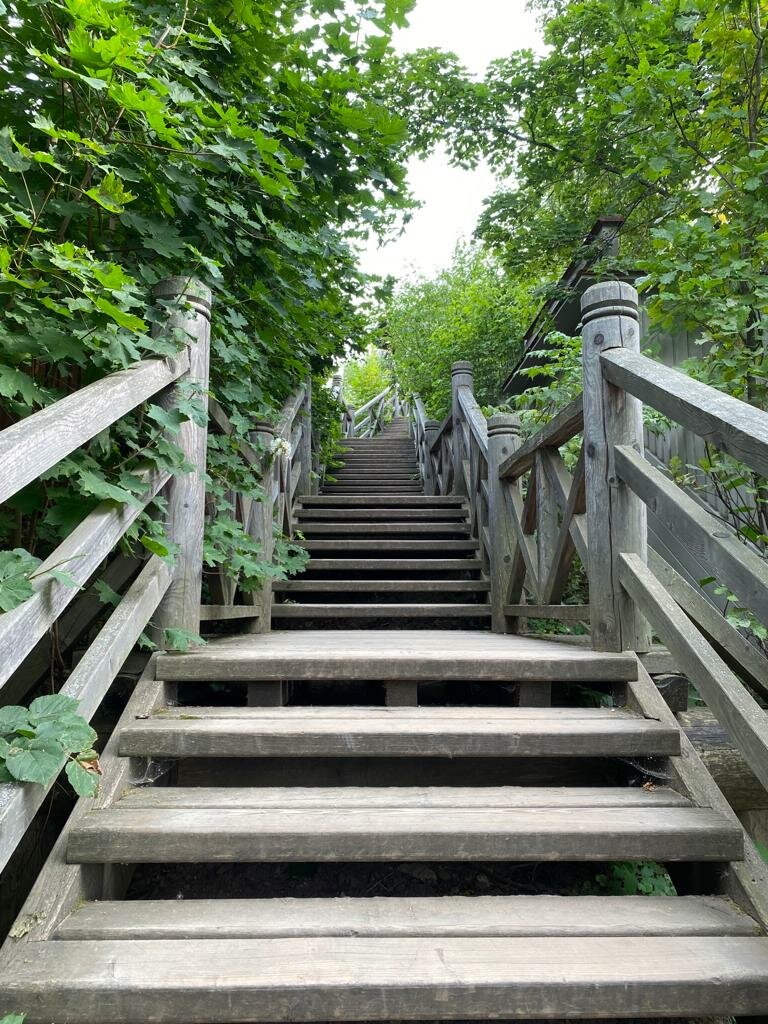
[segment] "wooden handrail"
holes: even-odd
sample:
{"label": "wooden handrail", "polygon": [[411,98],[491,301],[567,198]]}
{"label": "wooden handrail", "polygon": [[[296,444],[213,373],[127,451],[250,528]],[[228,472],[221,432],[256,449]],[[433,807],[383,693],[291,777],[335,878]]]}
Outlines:
{"label": "wooden handrail", "polygon": [[185,349],[173,358],[143,360],[126,369],[109,375],[57,401],[0,432],[0,503],[5,501],[123,416],[175,381],[189,369],[189,350]]}
{"label": "wooden handrail", "polygon": [[452,432],[453,420],[452,413],[449,413],[440,424],[438,428],[435,436],[430,446],[430,451],[434,453],[438,451],[440,445],[444,434]]}
{"label": "wooden handrail", "polygon": [[623,349],[613,349],[601,354],[601,364],[605,379],[688,429],[719,450],[725,451],[763,476],[768,477],[768,413],[726,394],[687,375],[646,357]]}
{"label": "wooden handrail", "polygon": [[482,453],[487,461],[488,447],[488,432],[487,421],[469,388],[463,387],[458,389],[458,400],[465,418]]}
{"label": "wooden handrail", "polygon": [[527,439],[523,445],[500,466],[499,475],[501,479],[513,481],[529,470],[533,464],[536,452],[545,448],[558,448],[579,434],[583,429],[583,396],[580,395],[565,407],[535,434]]}

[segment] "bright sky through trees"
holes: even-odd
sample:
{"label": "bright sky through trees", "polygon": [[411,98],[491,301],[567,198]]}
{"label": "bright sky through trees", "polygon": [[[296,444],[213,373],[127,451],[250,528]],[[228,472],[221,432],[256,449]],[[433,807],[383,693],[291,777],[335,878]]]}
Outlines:
{"label": "bright sky through trees", "polygon": [[[382,249],[372,240],[364,253],[363,266],[368,272],[401,276],[406,269],[428,274],[448,264],[457,241],[471,235],[486,196],[494,190],[494,178],[486,167],[465,171],[450,167],[444,155],[438,153],[426,160],[414,159],[409,166],[408,177],[415,195],[424,205],[413,217],[402,237]],[[456,53],[471,73],[481,77],[488,62],[519,48],[543,49],[535,15],[526,9],[526,0],[420,0],[409,18],[410,27],[395,34],[395,47],[400,52],[435,46]]]}

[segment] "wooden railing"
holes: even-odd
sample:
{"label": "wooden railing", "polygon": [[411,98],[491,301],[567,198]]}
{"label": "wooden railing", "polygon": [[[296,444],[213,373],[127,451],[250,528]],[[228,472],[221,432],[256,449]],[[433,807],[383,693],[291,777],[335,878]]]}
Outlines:
{"label": "wooden railing", "polygon": [[400,412],[400,403],[397,389],[391,384],[359,408],[346,407],[342,419],[342,436],[346,438],[363,437],[370,437],[379,432],[389,419]]}
{"label": "wooden railing", "polygon": [[[755,474],[768,478],[768,414],[641,355],[637,291],[624,281],[593,285],[583,296],[583,394],[522,444],[516,415],[495,415],[486,422],[473,398],[471,365],[454,364],[452,412],[440,426],[427,419],[421,400],[412,402],[413,433],[427,493],[464,495],[470,507],[473,536],[479,541],[490,584],[494,631],[515,633],[530,617],[589,622],[593,648],[601,650],[649,652],[652,629],[673,656],[677,669],[691,680],[763,784],[768,785],[768,715],[759,702],[768,700],[768,660],[708,602],[696,579],[686,580],[649,545],[648,517],[687,550],[768,627],[768,566],[760,551],[745,543],[723,521],[644,457],[643,402],[744,464]],[[577,555],[587,572],[590,604],[562,603],[570,571]],[[561,451],[567,444],[570,470]]]}
{"label": "wooden railing", "polygon": [[[159,637],[167,626],[198,633],[202,561],[206,430],[188,419],[173,438],[195,470],[178,476],[146,470],[144,493],[132,504],[117,505],[107,500],[98,506],[65,538],[36,571],[33,595],[19,606],[0,615],[0,704],[6,684],[46,631],[50,630],[149,503],[162,491],[167,504],[166,535],[180,547],[173,569],[152,554],[59,691],[79,701],[78,712],[89,721],[151,618]],[[143,361],[98,381],[0,432],[0,501],[7,499],[150,397],[167,408],[175,403],[175,384],[192,381],[200,389],[201,401],[207,401],[210,322],[210,291],[197,281],[175,277],[159,284],[154,295],[170,306],[169,327],[189,335],[188,346],[173,358]],[[6,864],[53,784],[45,785],[0,784],[0,869]],[[53,568],[65,568],[75,587],[48,575]]]}

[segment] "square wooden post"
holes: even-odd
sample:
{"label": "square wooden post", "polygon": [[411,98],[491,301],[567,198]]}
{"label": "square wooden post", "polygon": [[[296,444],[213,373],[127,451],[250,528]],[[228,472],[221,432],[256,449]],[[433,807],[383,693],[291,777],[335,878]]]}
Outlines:
{"label": "square wooden post", "polygon": [[[499,466],[520,447],[520,420],[518,414],[496,414],[488,419],[488,493],[489,497],[488,522],[490,541],[490,575],[493,632],[505,633],[510,631],[508,619],[504,612],[504,607],[508,600],[509,581],[514,558],[515,540],[507,509],[503,488],[508,485],[499,479]],[[520,487],[517,483],[510,486]]]}
{"label": "square wooden post", "polygon": [[594,649],[609,651],[633,650],[643,652],[650,648],[650,628],[618,580],[618,555],[632,552],[647,562],[647,526],[645,505],[617,476],[614,465],[615,445],[629,445],[642,455],[644,451],[642,402],[604,380],[600,359],[603,352],[617,347],[639,352],[639,315],[637,290],[628,283],[613,281],[594,285],[585,292],[581,301],[582,316],[584,437],[586,500],[589,552],[589,580],[592,641]]}
{"label": "square wooden post", "polygon": [[473,393],[473,380],[472,363],[461,361],[453,364],[451,369],[452,381],[452,450],[453,472],[453,493],[459,495],[467,495],[467,488],[462,466],[463,458],[463,417],[459,399],[459,390],[465,386]]}

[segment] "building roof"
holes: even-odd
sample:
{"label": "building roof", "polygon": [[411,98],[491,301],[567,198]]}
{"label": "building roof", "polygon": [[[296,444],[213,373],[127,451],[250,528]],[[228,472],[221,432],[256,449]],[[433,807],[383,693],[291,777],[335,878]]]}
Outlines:
{"label": "building roof", "polygon": [[539,353],[548,334],[554,330],[569,335],[575,335],[580,321],[580,301],[582,293],[596,280],[590,271],[596,262],[607,255],[618,255],[619,245],[619,234],[625,218],[618,216],[603,216],[597,220],[579,247],[578,252],[561,277],[551,298],[544,303],[529,326],[523,338],[523,354],[510,372],[501,388],[504,395],[520,394],[530,385],[530,380],[521,372],[542,363],[543,359]]}

